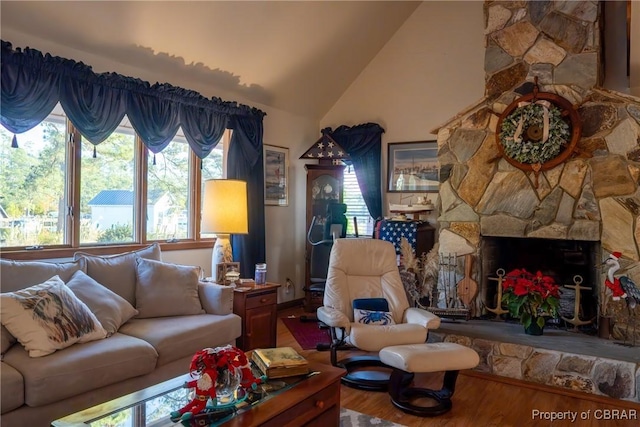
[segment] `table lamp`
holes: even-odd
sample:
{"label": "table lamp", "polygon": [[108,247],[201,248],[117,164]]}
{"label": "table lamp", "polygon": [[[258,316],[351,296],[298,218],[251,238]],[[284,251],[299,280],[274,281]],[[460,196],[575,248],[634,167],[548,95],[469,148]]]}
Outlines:
{"label": "table lamp", "polygon": [[247,187],[246,181],[227,179],[211,179],[204,182],[204,189],[201,232],[216,234],[217,238],[212,252],[212,277],[216,282],[224,278],[217,278],[217,264],[234,261],[230,241],[230,234],[248,234]]}

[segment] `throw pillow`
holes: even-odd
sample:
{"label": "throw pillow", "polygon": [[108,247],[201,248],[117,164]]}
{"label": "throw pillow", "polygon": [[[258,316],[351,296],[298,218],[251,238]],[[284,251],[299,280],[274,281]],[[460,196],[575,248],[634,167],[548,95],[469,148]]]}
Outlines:
{"label": "throw pillow", "polygon": [[138,258],[136,265],[137,280],[136,285],[136,307],[139,312],[137,318],[142,318],[174,316],[200,314],[204,313],[198,294],[198,284],[201,271],[200,267],[173,264]]}
{"label": "throw pillow", "polygon": [[376,325],[393,325],[395,322],[389,310],[388,301],[384,298],[362,298],[353,300],[354,320],[356,323],[360,323]]}
{"label": "throw pillow", "polygon": [[389,311],[388,301],[384,298],[357,298],[359,299],[354,299],[352,304],[354,309],[361,309],[377,311]]}
{"label": "throw pillow", "polygon": [[57,275],[42,283],[14,292],[0,294],[0,321],[7,329],[25,348],[29,353],[29,357],[38,357],[47,355],[72,345],[77,342],[82,343],[105,338],[107,333],[102,327],[97,319],[85,304],[77,298]]}
{"label": "throw pillow", "polygon": [[354,322],[359,323],[374,325],[394,325],[395,323],[392,316],[390,312],[384,311],[376,311],[361,309],[355,309],[354,312]]}
{"label": "throw pillow", "polygon": [[84,259],[70,262],[60,262],[60,263],[41,261],[19,261],[0,259],[0,271],[2,274],[1,288],[2,292],[12,292],[23,288],[42,283],[54,276],[59,276],[64,282],[68,281],[75,272],[79,270],[86,271],[86,264]]}
{"label": "throw pillow", "polygon": [[120,326],[139,313],[127,300],[103,286],[85,273],[78,270],[66,284],[80,300],[87,305],[107,332],[107,336],[110,336],[118,330]]}
{"label": "throw pillow", "polygon": [[161,261],[161,251],[159,243],[155,243],[139,250],[108,256],[101,256],[80,252],[74,253],[74,259],[86,259],[86,273],[96,281],[125,299],[133,306],[135,306],[136,278],[135,266],[137,257]]}

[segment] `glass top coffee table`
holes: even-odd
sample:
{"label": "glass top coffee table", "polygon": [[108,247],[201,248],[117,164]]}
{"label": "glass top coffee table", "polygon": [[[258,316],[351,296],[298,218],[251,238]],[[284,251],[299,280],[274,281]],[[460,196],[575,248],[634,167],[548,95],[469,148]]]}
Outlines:
{"label": "glass top coffee table", "polygon": [[[302,415],[308,417],[308,409],[303,407],[306,400],[312,399],[311,406],[328,411],[334,404],[337,409],[336,417],[339,417],[339,380],[345,371],[330,366],[310,363],[311,373],[307,375],[271,380],[260,386],[232,409],[212,415],[209,419],[187,424],[204,426],[233,425],[244,426],[270,424],[279,418]],[[51,427],[89,426],[94,427],[164,427],[183,426],[181,422],[175,423],[170,420],[169,413],[185,405],[190,399],[189,395],[192,390],[183,388],[183,384],[192,378],[186,374],[181,376],[96,406],[52,422]],[[337,394],[337,399],[327,398]],[[323,400],[319,405],[318,395]]]}

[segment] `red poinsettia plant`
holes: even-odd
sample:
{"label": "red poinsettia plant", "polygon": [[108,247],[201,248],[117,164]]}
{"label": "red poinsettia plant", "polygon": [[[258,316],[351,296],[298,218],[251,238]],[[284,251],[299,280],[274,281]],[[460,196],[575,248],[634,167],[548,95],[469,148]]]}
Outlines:
{"label": "red poinsettia plant", "polygon": [[515,269],[507,274],[506,274],[502,283],[503,289],[502,302],[506,304],[511,316],[519,318],[521,323],[527,328],[535,321],[541,329],[545,323],[545,317],[557,317],[559,310],[559,302],[560,292],[559,287],[551,276],[544,275],[539,271],[534,274],[524,269]]}

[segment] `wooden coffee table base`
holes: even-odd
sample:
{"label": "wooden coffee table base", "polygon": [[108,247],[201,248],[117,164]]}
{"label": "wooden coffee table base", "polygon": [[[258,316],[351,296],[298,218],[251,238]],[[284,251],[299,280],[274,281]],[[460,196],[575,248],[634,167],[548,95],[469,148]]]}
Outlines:
{"label": "wooden coffee table base", "polygon": [[[244,410],[221,426],[232,427],[271,426],[275,427],[294,426],[319,426],[326,427],[339,426],[340,408],[340,378],[345,374],[344,370],[336,367],[310,362],[309,367],[316,374],[299,382],[292,387],[257,403],[249,409]],[[116,412],[120,409],[129,408],[139,405],[144,406],[144,402],[150,398],[167,392],[178,387],[185,379],[179,378],[137,392],[71,415],[52,423],[52,427],[88,426],[90,422]],[[166,422],[158,420],[152,424],[157,427],[171,427],[181,425],[171,422],[167,413]],[[145,427],[144,417],[136,420],[136,427]]]}

